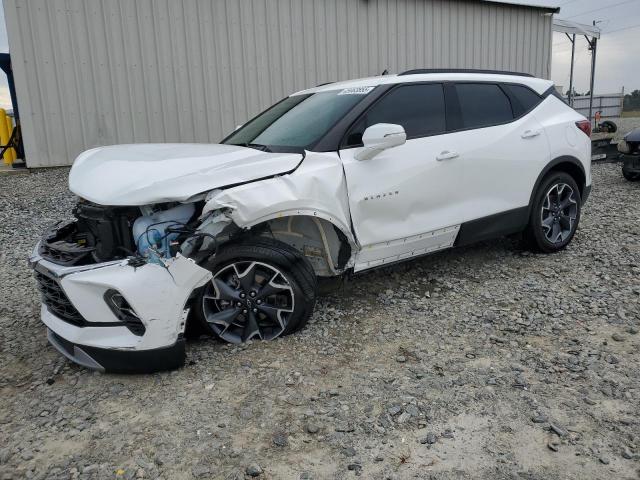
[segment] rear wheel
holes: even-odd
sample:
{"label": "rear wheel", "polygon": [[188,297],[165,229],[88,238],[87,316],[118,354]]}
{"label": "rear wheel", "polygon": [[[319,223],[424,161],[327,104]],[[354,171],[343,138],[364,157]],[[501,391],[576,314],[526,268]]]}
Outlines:
{"label": "rear wheel", "polygon": [[305,257],[289,245],[267,238],[258,237],[222,247],[219,252],[203,266],[212,272],[213,278],[200,292],[197,302],[196,317],[200,320],[200,324],[211,333],[230,343],[241,343],[250,340],[269,340],[292,333],[305,325],[313,310],[317,288],[315,274],[311,265]]}
{"label": "rear wheel", "polygon": [[528,226],[525,232],[525,238],[531,249],[546,253],[552,253],[564,249],[571,241],[576,231],[580,219],[581,209],[581,201],[580,192],[574,179],[569,174],[562,172],[551,172],[542,182],[540,187],[535,195]]}

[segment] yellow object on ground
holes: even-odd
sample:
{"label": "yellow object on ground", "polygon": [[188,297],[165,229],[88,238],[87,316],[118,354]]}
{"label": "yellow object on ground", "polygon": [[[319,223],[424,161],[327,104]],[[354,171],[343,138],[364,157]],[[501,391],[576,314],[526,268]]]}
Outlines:
{"label": "yellow object on ground", "polygon": [[[0,108],[0,145],[5,145],[9,142],[10,136],[7,120],[6,121],[7,115],[6,110]],[[10,154],[8,150],[3,154],[3,160],[5,165],[9,165],[12,163]]]}
{"label": "yellow object on ground", "polygon": [[[6,121],[8,130],[9,138],[12,136],[14,127],[13,123],[13,119],[8,115],[6,115]],[[5,153],[9,155],[9,160],[11,164],[16,160],[17,156],[16,152],[14,148],[11,148]]]}

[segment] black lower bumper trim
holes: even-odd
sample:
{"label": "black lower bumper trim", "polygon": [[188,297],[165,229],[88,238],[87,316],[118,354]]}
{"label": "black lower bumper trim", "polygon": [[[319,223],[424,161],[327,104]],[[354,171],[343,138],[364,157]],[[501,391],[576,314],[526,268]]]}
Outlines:
{"label": "black lower bumper trim", "polygon": [[107,349],[75,344],[63,338],[49,330],[48,337],[51,344],[61,353],[71,360],[85,367],[108,373],[130,374],[149,373],[176,369],[185,365],[185,338],[179,338],[175,344],[167,347],[148,350],[125,350]]}

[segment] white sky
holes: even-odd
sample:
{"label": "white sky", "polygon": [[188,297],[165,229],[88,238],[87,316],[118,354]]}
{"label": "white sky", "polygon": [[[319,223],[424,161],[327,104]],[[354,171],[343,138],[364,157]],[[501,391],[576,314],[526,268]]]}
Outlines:
{"label": "white sky", "polygon": [[[595,93],[604,93],[619,92],[624,85],[626,93],[640,88],[640,0],[534,0],[530,2],[517,0],[513,3],[529,3],[561,7],[561,12],[557,17],[591,25],[591,21],[600,21],[598,25],[602,30],[602,37],[598,44]],[[553,41],[552,78],[557,85],[563,85],[565,92],[568,88],[571,44],[564,34],[554,33]],[[576,58],[574,80],[577,91],[584,94],[589,88],[589,74],[591,57],[585,38],[579,38],[576,45]],[[9,52],[4,16],[4,10],[0,1],[0,52]],[[5,76],[0,71],[0,107],[8,106],[10,102]]]}
{"label": "white sky", "polygon": [[[640,0],[534,0],[538,4],[558,6],[562,9],[556,17],[590,25],[595,19],[602,30],[602,36],[598,43],[596,63],[595,93],[604,93],[619,92],[624,85],[626,93],[640,88]],[[571,52],[571,43],[564,34],[554,32],[552,52],[552,78],[556,84],[564,86],[564,91],[568,90]],[[586,40],[582,37],[576,43],[576,59],[574,77],[575,88],[582,94],[589,90],[589,78],[591,57]]]}

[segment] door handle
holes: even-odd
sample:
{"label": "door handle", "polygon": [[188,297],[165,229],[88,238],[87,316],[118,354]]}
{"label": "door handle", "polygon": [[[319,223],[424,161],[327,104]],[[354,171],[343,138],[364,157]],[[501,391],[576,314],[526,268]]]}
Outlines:
{"label": "door handle", "polygon": [[537,136],[541,134],[541,131],[539,130],[526,130],[521,136],[521,138],[525,139],[528,138],[532,138]]}
{"label": "door handle", "polygon": [[445,160],[454,159],[458,157],[460,155],[456,152],[450,151],[444,150],[446,151],[441,152],[436,158],[437,161],[441,161]]}

